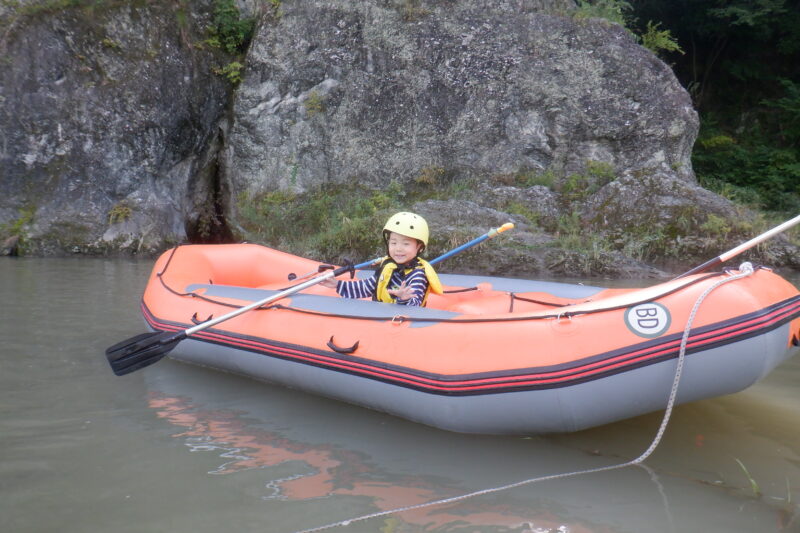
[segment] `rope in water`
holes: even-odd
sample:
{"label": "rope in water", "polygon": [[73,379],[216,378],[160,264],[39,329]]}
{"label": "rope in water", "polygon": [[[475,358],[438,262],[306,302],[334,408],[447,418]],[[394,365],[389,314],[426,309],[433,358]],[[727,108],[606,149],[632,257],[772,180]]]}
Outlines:
{"label": "rope in water", "polygon": [[528,479],[496,487],[484,489],[461,495],[369,514],[325,525],[299,531],[295,533],[311,533],[337,527],[345,527],[357,522],[388,515],[395,514],[427,507],[448,504],[474,497],[499,492],[537,482],[552,480],[619,469],[640,464],[655,451],[662,438],[668,424],[676,399],[679,384],[682,373],[686,349],[693,322],[700,306],[708,295],[722,285],[751,275],[755,271],[749,262],[745,262],[739,268],[739,274],[728,273],[728,277],[722,278],[711,285],[698,297],[689,316],[682,336],[675,374],[665,412],[660,426],[650,446],[637,458],[624,463],[572,472],[556,474],[542,477]]}

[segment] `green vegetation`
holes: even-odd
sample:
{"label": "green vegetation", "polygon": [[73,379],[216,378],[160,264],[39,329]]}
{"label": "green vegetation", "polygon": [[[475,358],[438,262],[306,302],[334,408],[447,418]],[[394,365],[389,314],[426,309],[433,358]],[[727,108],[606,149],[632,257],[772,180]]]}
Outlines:
{"label": "green vegetation", "polygon": [[32,207],[27,207],[19,210],[19,217],[13,222],[5,224],[0,224],[0,243],[11,237],[16,236],[20,237],[19,246],[24,251],[26,233],[25,228],[33,222],[36,209]]}
{"label": "green vegetation", "polygon": [[131,4],[140,5],[147,3],[147,0],[137,0],[133,3],[128,0],[30,0],[26,1],[20,0],[0,0],[0,6],[7,8],[8,11],[6,17],[0,17],[0,26],[2,26],[5,18],[9,15],[12,17],[34,17],[46,14],[52,14],[71,9],[78,9],[82,10],[87,14],[92,14],[104,10],[126,6]]}
{"label": "green vegetation", "polygon": [[670,30],[659,30],[661,23],[654,23],[648,20],[646,30],[641,36],[642,45],[658,55],[663,52],[673,52],[684,53],[676,40],[671,34]]}
{"label": "green vegetation", "polygon": [[324,113],[325,109],[324,101],[322,96],[316,91],[312,89],[304,102],[304,106],[309,117],[322,113]]}
{"label": "green vegetation", "polygon": [[558,180],[558,176],[556,172],[551,169],[542,171],[536,170],[523,170],[513,174],[507,174],[494,176],[492,180],[497,183],[503,185],[521,187],[526,188],[534,186],[543,186],[550,189],[554,189]]}
{"label": "green vegetation", "polygon": [[244,229],[256,239],[284,250],[329,260],[345,257],[360,259],[377,255],[381,251],[380,229],[391,212],[401,209],[402,194],[398,185],[394,184],[385,191],[371,191],[353,183],[344,185],[327,185],[301,194],[288,191],[276,191],[265,194],[257,198],[240,197],[238,205]]}
{"label": "green vegetation", "polygon": [[678,220],[674,227],[662,227],[655,225],[650,226],[644,225],[624,229],[618,228],[604,234],[592,228],[590,224],[582,219],[578,210],[560,216],[557,222],[555,246],[564,252],[569,253],[572,261],[583,261],[587,267],[581,270],[586,274],[598,273],[597,264],[615,252],[620,252],[626,256],[639,261],[647,261],[655,258],[679,256],[680,240],[675,238],[675,234],[680,233],[687,227],[685,221]]}
{"label": "green vegetation", "polygon": [[753,112],[782,114],[780,122],[770,131],[768,124],[763,121],[738,131],[729,124],[730,118],[717,111],[705,114],[700,134],[693,153],[693,166],[702,185],[731,199],[757,209],[788,213],[800,211],[800,100],[800,86],[786,80],[784,96],[778,99],[762,100],[761,109]]}
{"label": "green vegetation", "polygon": [[[213,72],[226,78],[231,84],[236,85],[241,82],[244,68],[243,59],[254,33],[256,25],[256,17],[242,17],[236,4],[235,0],[214,0],[214,5],[211,24],[207,29],[208,37],[203,43],[213,48],[217,48],[236,58],[222,67],[214,67]],[[272,0],[271,4],[275,10],[281,4],[276,0]]]}
{"label": "green vegetation", "polygon": [[[641,41],[642,45],[658,55],[664,52],[673,52],[684,53],[678,42],[672,35],[670,29],[660,29],[661,23],[648,20],[645,27],[638,33],[633,27],[637,21],[634,15],[634,6],[631,2],[623,0],[578,0],[578,6],[573,15],[574,19],[581,20],[592,18],[603,19],[624,27],[633,33]],[[634,0],[633,4],[639,4]]]}
{"label": "green vegetation", "polygon": [[744,474],[748,483],[748,489],[739,488],[739,482],[728,486],[733,490],[741,490],[745,496],[754,500],[760,500],[771,505],[775,505],[775,502],[782,502],[777,509],[777,514],[778,530],[783,531],[790,531],[800,520],[800,505],[793,502],[792,495],[792,488],[789,479],[785,477],[786,489],[785,497],[771,496],[767,499],[760,485],[745,465],[739,458],[732,457]]}
{"label": "green vegetation", "polygon": [[586,163],[586,169],[585,173],[579,174],[570,174],[560,181],[556,186],[556,190],[561,193],[563,199],[567,202],[583,201],[616,178],[613,165],[604,162],[588,160]]}
{"label": "green vegetation", "polygon": [[222,67],[217,67],[213,68],[213,72],[228,79],[228,81],[235,85],[241,82],[242,78],[242,73],[244,66],[243,64],[237,61],[233,61]]}
{"label": "green vegetation", "polygon": [[[381,254],[380,229],[389,215],[421,201],[432,199],[447,200],[472,198],[476,185],[473,180],[459,179],[453,171],[437,165],[431,165],[421,168],[416,176],[404,186],[394,180],[387,188],[377,190],[368,188],[359,183],[329,184],[300,193],[283,190],[269,192],[255,197],[241,196],[237,203],[239,217],[246,239],[267,244],[292,253],[334,262],[350,259],[359,260]],[[534,226],[547,223],[548,229],[557,231],[555,246],[574,257],[569,260],[586,260],[586,272],[597,272],[597,264],[612,262],[610,255],[620,247],[596,231],[589,231],[576,206],[571,201],[598,189],[616,179],[613,167],[607,163],[587,160],[585,173],[559,177],[555,171],[537,172],[524,171],[497,178],[514,184],[541,185],[568,189],[575,197],[565,201],[569,214],[562,216],[558,222],[540,220],[541,216],[529,203],[509,197],[498,208],[522,218]],[[429,248],[429,255],[435,255],[475,237],[456,233],[448,235],[433,235]],[[288,167],[294,176],[298,171],[298,165],[295,161]],[[668,243],[666,235],[658,241],[664,246]]]}
{"label": "green vegetation", "polygon": [[[579,0],[574,16],[578,18],[602,18],[626,27],[640,38],[643,45],[668,60],[676,75],[689,92],[700,114],[701,128],[693,153],[693,167],[701,185],[759,213],[754,224],[765,229],[800,212],[800,11],[788,0],[732,0],[728,2],[713,0],[694,0],[690,10],[684,2],[665,2],[661,0]],[[686,253],[702,253],[718,241],[759,230],[743,222],[733,228],[718,216],[676,216],[675,222],[665,226],[642,224],[647,233],[632,227],[616,237],[615,246],[627,253],[637,253],[640,258],[677,257]],[[569,200],[582,200],[587,182],[585,176],[570,176],[555,187]],[[579,243],[577,237],[566,242],[586,249],[595,244],[588,242]],[[786,234],[797,243],[798,230]]]}
{"label": "green vegetation", "polygon": [[587,232],[582,221],[578,211],[571,211],[560,216],[557,225],[556,236],[557,242],[559,247],[567,250],[582,251],[590,250],[597,252],[600,248],[611,249],[593,232]]}
{"label": "green vegetation", "polygon": [[107,48],[117,50],[121,50],[121,45],[117,42],[110,38],[106,37],[101,40],[102,45]]}
{"label": "green vegetation", "polygon": [[210,37],[207,42],[211,45],[221,48],[231,55],[241,54],[245,52],[251,40],[255,26],[255,19],[251,17],[247,18],[240,18],[240,12],[234,0],[214,0],[214,8],[212,18],[212,24],[209,29]]}
{"label": "green vegetation", "polygon": [[734,458],[742,470],[745,474],[750,484],[751,489],[753,496],[757,498],[762,498],[763,494],[758,484],[743,463],[738,458]]}
{"label": "green vegetation", "polygon": [[420,0],[404,0],[400,8],[401,15],[404,21],[409,22],[413,22],[430,14],[430,10],[422,6]]}
{"label": "green vegetation", "polygon": [[579,20],[591,18],[597,18],[604,19],[622,26],[626,26],[627,15],[624,13],[633,9],[629,2],[622,0],[578,0],[578,7],[573,16]]}
{"label": "green vegetation", "polygon": [[132,214],[132,208],[125,203],[121,202],[113,206],[109,212],[108,217],[108,221],[110,225],[123,222],[128,219],[129,219]]}
{"label": "green vegetation", "polygon": [[40,2],[24,2],[17,0],[2,0],[2,5],[12,10],[19,15],[31,16],[43,13],[49,13],[71,8],[80,7],[85,7],[91,3],[96,3],[88,0],[44,0]]}
{"label": "green vegetation", "polygon": [[414,180],[416,184],[424,186],[431,186],[431,187],[439,185],[446,177],[446,172],[444,168],[437,166],[429,166],[422,169],[419,175]]}
{"label": "green vegetation", "polygon": [[636,28],[639,20],[657,21],[672,30],[670,35],[683,50],[662,48],[676,75],[692,97],[701,119],[701,130],[693,152],[693,167],[702,185],[748,207],[767,212],[766,217],[780,219],[800,211],[800,12],[795,3],[784,0],[732,0],[724,3],[714,0],[695,0],[689,10],[683,2],[666,2],[659,0],[634,0],[630,25]]}
{"label": "green vegetation", "polygon": [[505,212],[510,214],[519,216],[526,220],[530,224],[534,226],[540,225],[539,224],[540,215],[523,202],[512,200],[504,208]]}
{"label": "green vegetation", "polygon": [[[282,190],[274,191],[255,197],[244,195],[239,198],[237,205],[241,222],[249,240],[260,242],[294,253],[327,261],[339,261],[350,258],[356,261],[382,254],[383,247],[380,237],[380,229],[391,214],[417,202],[432,199],[449,199],[463,197],[475,184],[470,181],[461,181],[449,178],[446,171],[437,167],[430,167],[421,171],[422,180],[402,186],[393,180],[388,187],[377,190],[368,188],[356,182],[341,184],[329,184],[300,193]],[[433,235],[429,247],[431,255],[444,250],[454,235],[440,236]],[[429,183],[426,176],[435,176],[438,181]]]}

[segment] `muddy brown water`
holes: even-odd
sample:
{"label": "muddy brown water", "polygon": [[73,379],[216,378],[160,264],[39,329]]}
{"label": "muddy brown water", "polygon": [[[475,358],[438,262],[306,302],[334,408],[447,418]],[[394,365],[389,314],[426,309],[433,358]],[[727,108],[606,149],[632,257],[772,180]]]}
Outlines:
{"label": "muddy brown water", "polygon": [[[653,439],[663,414],[656,413],[577,433],[533,438],[463,435],[437,430],[364,409],[239,377],[165,360],[122,378],[113,376],[103,354],[107,346],[145,330],[137,307],[152,261],[11,258],[0,260],[0,291],[3,301],[0,341],[0,529],[11,532],[291,532],[548,475],[622,463],[640,455]],[[800,531],[800,357],[793,358],[751,389],[732,395],[677,407],[658,449],[640,466],[528,484],[455,502],[358,521],[328,531],[393,533],[419,531],[464,532],[774,532]]]}

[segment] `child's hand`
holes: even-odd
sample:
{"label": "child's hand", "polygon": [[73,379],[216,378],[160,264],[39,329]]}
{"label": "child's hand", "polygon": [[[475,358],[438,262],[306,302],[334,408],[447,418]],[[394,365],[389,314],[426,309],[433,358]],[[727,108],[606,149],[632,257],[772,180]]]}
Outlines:
{"label": "child's hand", "polygon": [[321,282],[320,281],[320,285],[325,286],[323,287],[331,288],[335,289],[337,286],[337,280],[333,278],[328,278]]}
{"label": "child's hand", "polygon": [[404,280],[399,287],[387,290],[388,293],[393,296],[398,300],[404,301],[410,299],[414,297],[414,292],[412,288],[406,285],[406,281]]}

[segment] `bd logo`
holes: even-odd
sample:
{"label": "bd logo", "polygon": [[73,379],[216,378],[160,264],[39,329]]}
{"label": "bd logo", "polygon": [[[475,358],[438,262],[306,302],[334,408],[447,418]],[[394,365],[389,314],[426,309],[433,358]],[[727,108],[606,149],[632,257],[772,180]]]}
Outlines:
{"label": "bd logo", "polygon": [[659,303],[650,302],[628,308],[625,313],[625,322],[628,328],[634,333],[639,336],[647,338],[654,338],[659,336],[665,332],[669,327],[671,323],[671,317],[667,308]]}

